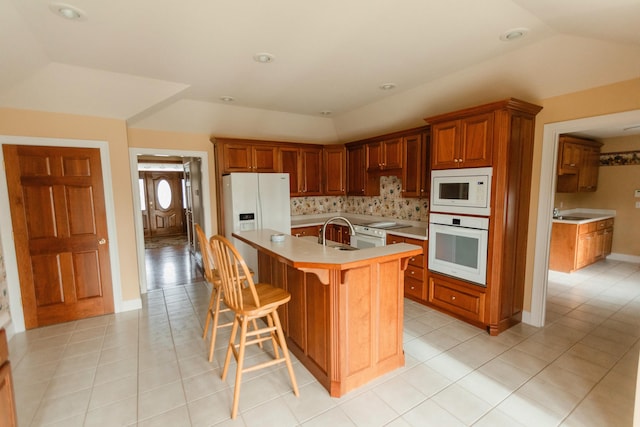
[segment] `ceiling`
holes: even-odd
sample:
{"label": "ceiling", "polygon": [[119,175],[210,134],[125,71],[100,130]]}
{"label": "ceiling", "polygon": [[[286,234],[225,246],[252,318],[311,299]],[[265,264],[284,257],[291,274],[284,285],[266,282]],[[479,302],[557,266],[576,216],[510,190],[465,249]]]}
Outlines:
{"label": "ceiling", "polygon": [[[401,0],[327,0],[320,2],[293,0],[246,0],[233,2],[217,0],[188,0],[180,2],[164,0],[66,0],[84,14],[81,20],[71,21],[53,13],[51,3],[44,0],[0,0],[0,106],[124,119],[130,127],[232,134],[231,122],[257,127],[284,118],[308,130],[310,123],[331,130],[318,139],[343,140],[382,129],[419,124],[420,118],[480,102],[514,96],[533,101],[640,76],[640,0]],[[527,28],[524,38],[503,42],[499,36],[513,28]],[[275,56],[271,63],[255,62],[254,54],[268,52]],[[389,91],[379,88],[389,82],[396,86]]]}

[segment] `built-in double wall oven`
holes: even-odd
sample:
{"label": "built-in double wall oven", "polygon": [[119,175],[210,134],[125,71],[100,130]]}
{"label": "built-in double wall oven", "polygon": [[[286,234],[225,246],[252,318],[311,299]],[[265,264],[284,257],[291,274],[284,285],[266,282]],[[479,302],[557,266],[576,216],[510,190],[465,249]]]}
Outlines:
{"label": "built-in double wall oven", "polygon": [[434,271],[470,282],[482,286],[486,285],[489,219],[491,202],[491,186],[492,168],[468,168],[470,169],[438,170],[432,172],[431,201],[429,220],[429,246],[428,269]]}

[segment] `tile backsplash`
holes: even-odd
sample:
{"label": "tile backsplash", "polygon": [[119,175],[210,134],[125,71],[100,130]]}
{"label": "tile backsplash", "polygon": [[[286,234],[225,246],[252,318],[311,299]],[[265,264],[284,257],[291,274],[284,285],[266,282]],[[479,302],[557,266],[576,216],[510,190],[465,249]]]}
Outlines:
{"label": "tile backsplash", "polygon": [[390,176],[380,178],[380,195],[375,197],[353,196],[315,197],[303,197],[291,198],[291,216],[319,214],[335,212],[339,212],[363,215],[369,215],[400,219],[416,221],[428,221],[428,199],[401,198],[401,181],[399,177]]}

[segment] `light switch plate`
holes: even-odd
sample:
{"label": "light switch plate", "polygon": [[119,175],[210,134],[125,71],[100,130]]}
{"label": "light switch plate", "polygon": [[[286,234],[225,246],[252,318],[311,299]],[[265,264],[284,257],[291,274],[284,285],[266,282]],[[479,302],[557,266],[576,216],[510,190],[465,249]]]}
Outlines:
{"label": "light switch plate", "polygon": [[635,190],[634,195],[635,198],[640,198],[640,190]]}

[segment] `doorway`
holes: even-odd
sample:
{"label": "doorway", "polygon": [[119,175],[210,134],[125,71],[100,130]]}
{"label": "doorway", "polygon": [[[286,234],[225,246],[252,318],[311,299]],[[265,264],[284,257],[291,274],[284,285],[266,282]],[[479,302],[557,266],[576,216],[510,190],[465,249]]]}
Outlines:
{"label": "doorway", "polygon": [[203,280],[202,272],[199,261],[199,255],[193,227],[195,223],[199,223],[210,230],[209,222],[210,215],[209,208],[207,153],[144,149],[130,149],[132,174],[138,183],[138,191],[134,191],[135,222],[141,293],[164,288],[189,284]]}
{"label": "doorway", "polygon": [[540,176],[540,185],[538,197],[538,203],[537,222],[535,240],[531,310],[523,313],[523,321],[534,326],[544,327],[546,298],[548,283],[548,266],[553,206],[555,195],[558,142],[560,134],[567,133],[588,132],[597,129],[620,129],[640,123],[640,109],[626,112],[548,124],[544,126],[541,171]]}

